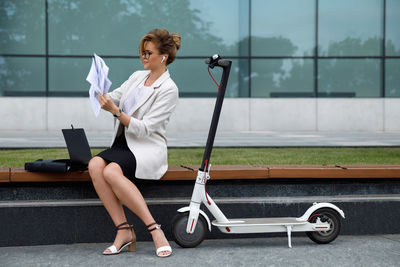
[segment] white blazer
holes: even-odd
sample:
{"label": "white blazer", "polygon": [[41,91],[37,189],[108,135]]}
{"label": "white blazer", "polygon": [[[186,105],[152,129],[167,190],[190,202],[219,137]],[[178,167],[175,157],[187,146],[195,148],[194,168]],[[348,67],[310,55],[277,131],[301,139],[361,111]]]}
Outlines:
{"label": "white blazer", "polygon": [[[136,158],[136,172],[135,177],[142,179],[159,179],[164,175],[168,168],[167,147],[167,141],[165,136],[166,126],[172,113],[178,102],[178,89],[176,85],[170,77],[168,69],[156,80],[146,94],[141,98],[139,102],[130,114],[131,118],[128,128],[125,128],[125,135],[128,146]],[[108,95],[119,108],[122,109],[123,103],[133,90],[137,88],[143,80],[147,78],[150,72],[146,70],[144,71],[136,71],[123,84]],[[122,131],[120,120],[115,119],[114,131],[112,141],[113,143],[118,133]]]}

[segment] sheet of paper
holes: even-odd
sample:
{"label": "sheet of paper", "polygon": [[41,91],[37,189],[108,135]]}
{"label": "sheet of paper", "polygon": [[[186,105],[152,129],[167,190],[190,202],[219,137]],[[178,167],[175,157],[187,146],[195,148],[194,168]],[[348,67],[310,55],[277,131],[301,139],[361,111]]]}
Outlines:
{"label": "sheet of paper", "polygon": [[97,93],[103,94],[107,93],[112,83],[108,78],[109,67],[107,66],[102,58],[95,54],[94,55],[92,60],[92,64],[90,70],[86,79],[91,85],[89,91],[89,97],[92,108],[96,117],[98,116],[101,108],[100,104],[97,98]]}

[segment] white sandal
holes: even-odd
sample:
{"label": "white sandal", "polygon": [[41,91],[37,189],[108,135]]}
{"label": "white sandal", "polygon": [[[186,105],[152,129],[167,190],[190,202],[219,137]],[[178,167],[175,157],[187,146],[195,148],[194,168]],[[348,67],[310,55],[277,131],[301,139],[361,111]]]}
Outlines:
{"label": "white sandal", "polygon": [[[156,250],[156,254],[157,256],[162,258],[170,256],[172,254],[172,250],[171,246],[163,246],[161,247]],[[165,255],[160,255],[161,252],[170,252],[169,254]]]}
{"label": "white sandal", "polygon": [[[163,258],[171,256],[172,252],[172,250],[171,246],[161,246],[163,247],[159,247],[156,251],[156,255],[159,257]],[[158,224],[154,222],[155,223],[149,224],[151,225],[145,226],[148,228],[154,225],[157,225],[153,228],[151,229],[148,229],[149,233],[150,233],[155,230],[161,229],[161,225]],[[165,255],[160,255],[161,252],[170,252],[169,254]]]}
{"label": "white sandal", "polygon": [[[113,245],[107,248],[106,250],[108,249],[111,251],[109,252],[103,252],[103,255],[112,255],[119,254],[125,247],[129,246],[128,249],[129,252],[135,252],[136,250],[136,236],[133,229],[133,225],[129,225],[127,222],[124,222],[116,227],[116,230],[128,229],[132,229],[133,236],[132,241],[130,241],[122,245],[120,249],[118,251],[115,245]],[[127,224],[130,226],[124,227],[120,227],[123,225],[124,225]]]}

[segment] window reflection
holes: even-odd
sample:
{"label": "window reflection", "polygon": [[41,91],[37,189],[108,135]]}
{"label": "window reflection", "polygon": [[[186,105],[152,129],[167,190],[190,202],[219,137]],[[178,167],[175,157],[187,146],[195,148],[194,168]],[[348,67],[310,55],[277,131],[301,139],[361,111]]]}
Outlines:
{"label": "window reflection", "polygon": [[396,0],[387,0],[386,3],[386,55],[391,56],[400,56],[400,32],[399,28],[400,22],[400,1]]}
{"label": "window reflection", "polygon": [[315,18],[315,0],[288,0],[284,1],[278,0],[252,0],[252,55],[257,56],[312,56],[315,44],[314,40]]}
{"label": "window reflection", "polygon": [[179,55],[204,56],[210,54],[210,46],[216,52],[226,55],[238,56],[239,34],[238,30],[239,20],[238,1],[227,0],[215,2],[187,0],[171,1],[145,0],[72,0],[68,1],[58,0],[49,0],[49,17],[50,53],[79,55],[90,54],[94,51],[99,54],[116,55],[137,55],[140,40],[151,28],[166,28],[171,32],[177,32],[181,34],[183,42]]}
{"label": "window reflection", "polygon": [[337,0],[333,1],[329,0],[319,0],[319,17],[318,36],[319,56],[379,56],[381,52],[382,28],[382,14],[383,2],[380,0]]}
{"label": "window reflection", "polygon": [[41,58],[10,57],[0,57],[0,96],[45,95],[45,59]]}
{"label": "window reflection", "polygon": [[318,63],[319,70],[318,85],[319,88],[318,93],[320,97],[379,97],[380,95],[381,82],[380,77],[380,60],[376,59],[321,59]]}
{"label": "window reflection", "polygon": [[[187,97],[216,97],[218,90],[215,84],[210,77],[207,70],[207,65],[205,64],[203,59],[179,59],[169,66],[172,77],[179,89],[180,96]],[[239,75],[238,60],[232,60],[232,67],[226,91],[226,97],[239,97],[241,88],[241,78]],[[219,84],[222,72],[221,68],[215,68],[210,71],[215,79]],[[187,70],[189,69],[191,70],[189,80]]]}
{"label": "window reflection", "polygon": [[45,52],[45,8],[44,1],[38,0],[21,0],[17,1],[13,0],[0,0],[0,53],[25,54],[39,54]]}
{"label": "window reflection", "polygon": [[[0,95],[24,95],[45,94],[47,78],[49,82],[48,95],[87,95],[88,85],[85,80],[90,64],[90,56],[94,53],[118,57],[105,59],[110,68],[110,77],[115,88],[129,77],[132,72],[143,67],[139,59],[125,58],[138,55],[139,39],[151,29],[164,27],[171,31],[180,33],[182,37],[182,46],[176,62],[169,67],[179,87],[181,96],[188,97],[215,96],[214,84],[209,80],[203,58],[217,52],[233,61],[226,97],[314,97],[317,89],[319,97],[380,97],[383,92],[381,79],[385,79],[385,97],[399,97],[400,58],[400,0],[386,0],[385,55],[382,48],[384,0],[237,0],[175,0],[171,1],[143,0],[0,0],[0,57],[0,84]],[[49,51],[46,55],[45,13],[46,1],[48,5],[48,37]],[[318,34],[318,57],[314,59],[316,34]],[[318,89],[314,87],[315,73],[318,73]],[[385,62],[385,72],[382,78],[381,62]],[[361,57],[358,59],[346,59],[340,57]],[[50,65],[46,74],[46,59]],[[314,64],[318,61],[318,69],[314,71]],[[387,57],[380,59],[367,59],[371,57]],[[318,21],[315,21],[317,9],[318,2]]]}
{"label": "window reflection", "polygon": [[314,97],[313,66],[313,60],[307,59],[254,59],[252,62],[252,86],[251,97]]}
{"label": "window reflection", "polygon": [[[49,86],[50,88],[49,95],[73,95],[88,96],[88,91],[91,85],[85,80],[92,62],[92,58],[50,58],[49,67],[51,70],[49,77]],[[109,77],[112,83],[110,90],[111,91],[120,86],[123,82],[127,80],[132,73],[137,70],[142,68],[142,65],[139,59],[131,59],[133,58],[126,59],[104,58],[105,62],[110,69],[109,73]]]}
{"label": "window reflection", "polygon": [[388,97],[400,97],[400,60],[398,59],[387,59],[386,62],[386,80],[385,84],[386,84],[385,96]]}

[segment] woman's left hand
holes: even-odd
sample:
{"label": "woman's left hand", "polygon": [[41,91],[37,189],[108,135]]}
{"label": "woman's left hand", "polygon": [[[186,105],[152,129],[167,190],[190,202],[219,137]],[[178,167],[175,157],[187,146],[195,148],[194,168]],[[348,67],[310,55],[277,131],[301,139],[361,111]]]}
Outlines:
{"label": "woman's left hand", "polygon": [[119,109],[118,108],[115,104],[106,93],[102,95],[98,93],[97,95],[98,97],[99,102],[101,106],[101,108],[112,113],[113,114],[117,113]]}

